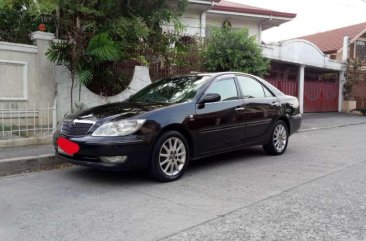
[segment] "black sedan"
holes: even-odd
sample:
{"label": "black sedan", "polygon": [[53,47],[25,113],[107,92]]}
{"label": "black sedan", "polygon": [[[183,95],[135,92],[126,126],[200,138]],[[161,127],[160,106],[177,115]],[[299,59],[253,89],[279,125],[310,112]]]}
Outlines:
{"label": "black sedan", "polygon": [[263,79],[244,73],[225,73],[196,74],[164,79],[153,83],[135,94],[125,101],[96,107],[67,116],[62,125],[61,130],[54,132],[54,143],[57,156],[75,164],[102,169],[115,170],[138,169],[143,168],[148,169],[151,176],[160,181],[173,181],[181,177],[186,169],[190,160],[196,159],[239,149],[246,146],[263,145],[265,152],[271,155],[279,155],[285,152],[289,140],[289,136],[297,131],[301,124],[302,117],[299,111],[299,103],[296,97],[287,96]]}

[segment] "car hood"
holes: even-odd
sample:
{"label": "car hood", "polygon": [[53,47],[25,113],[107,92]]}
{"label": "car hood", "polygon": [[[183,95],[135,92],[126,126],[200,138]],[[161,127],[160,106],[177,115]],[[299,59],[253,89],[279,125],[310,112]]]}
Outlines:
{"label": "car hood", "polygon": [[74,119],[83,120],[90,120],[95,121],[107,119],[120,119],[129,118],[135,116],[167,106],[172,105],[168,103],[143,103],[131,102],[123,101],[125,102],[120,102],[99,106],[77,112],[69,116],[65,119],[69,119],[74,120]]}

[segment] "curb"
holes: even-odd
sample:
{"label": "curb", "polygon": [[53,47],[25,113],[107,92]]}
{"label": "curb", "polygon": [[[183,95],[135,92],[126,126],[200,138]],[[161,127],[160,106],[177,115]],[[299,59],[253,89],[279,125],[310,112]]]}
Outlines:
{"label": "curb", "polygon": [[366,124],[366,122],[361,122],[359,123],[345,124],[336,126],[324,127],[315,128],[305,129],[301,129],[297,131],[299,133],[315,131],[322,130],[332,129],[336,128],[340,128],[350,126],[358,125],[362,125]]}
{"label": "curb", "polygon": [[65,162],[55,157],[55,154],[45,154],[47,155],[31,156],[27,157],[15,158],[4,159],[0,160],[0,176],[4,176],[23,173],[27,172],[44,170],[47,169],[52,169],[61,167]]}

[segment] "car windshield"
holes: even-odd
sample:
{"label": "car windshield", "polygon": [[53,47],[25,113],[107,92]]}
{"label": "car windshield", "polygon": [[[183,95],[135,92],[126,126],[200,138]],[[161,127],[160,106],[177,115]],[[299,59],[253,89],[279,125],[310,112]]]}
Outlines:
{"label": "car windshield", "polygon": [[163,79],[152,84],[141,90],[131,97],[129,101],[134,102],[152,102],[175,103],[179,103],[188,101],[194,98],[197,93],[199,89],[209,78],[209,76],[185,76],[183,77],[178,77]]}

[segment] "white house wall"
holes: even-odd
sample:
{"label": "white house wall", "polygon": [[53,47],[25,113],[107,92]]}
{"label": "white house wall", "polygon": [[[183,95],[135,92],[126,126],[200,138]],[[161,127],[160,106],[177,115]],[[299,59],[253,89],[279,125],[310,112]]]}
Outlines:
{"label": "white house wall", "polygon": [[232,28],[235,29],[239,30],[240,29],[247,28],[250,36],[256,36],[256,37],[259,42],[261,28],[260,27],[259,23],[255,21],[251,21],[245,18],[235,17],[230,17],[223,15],[209,13],[211,14],[207,14],[207,27],[213,26],[218,27],[222,27],[224,21],[227,20],[231,23]]}
{"label": "white house wall", "polygon": [[[217,14],[213,13],[206,13],[206,26],[204,23],[202,27],[207,36],[208,32],[208,29],[213,26],[218,27],[222,27],[222,25],[225,20],[229,20],[231,24],[233,29],[239,29],[248,28],[250,36],[255,36],[260,43],[261,29],[259,22],[255,21],[251,21],[246,17],[239,17],[237,16],[229,17],[226,15]],[[185,27],[184,34],[190,35],[201,36],[201,16],[202,12],[190,10],[182,15],[181,20],[182,23]],[[165,31],[174,31],[173,25],[168,25],[164,27]]]}
{"label": "white house wall", "polygon": [[[200,36],[201,28],[201,13],[197,11],[198,12],[192,12],[187,12],[182,15],[181,20],[182,23],[185,27],[184,34],[191,35]],[[174,29],[173,25],[167,25],[165,28],[166,31],[173,31]]]}

